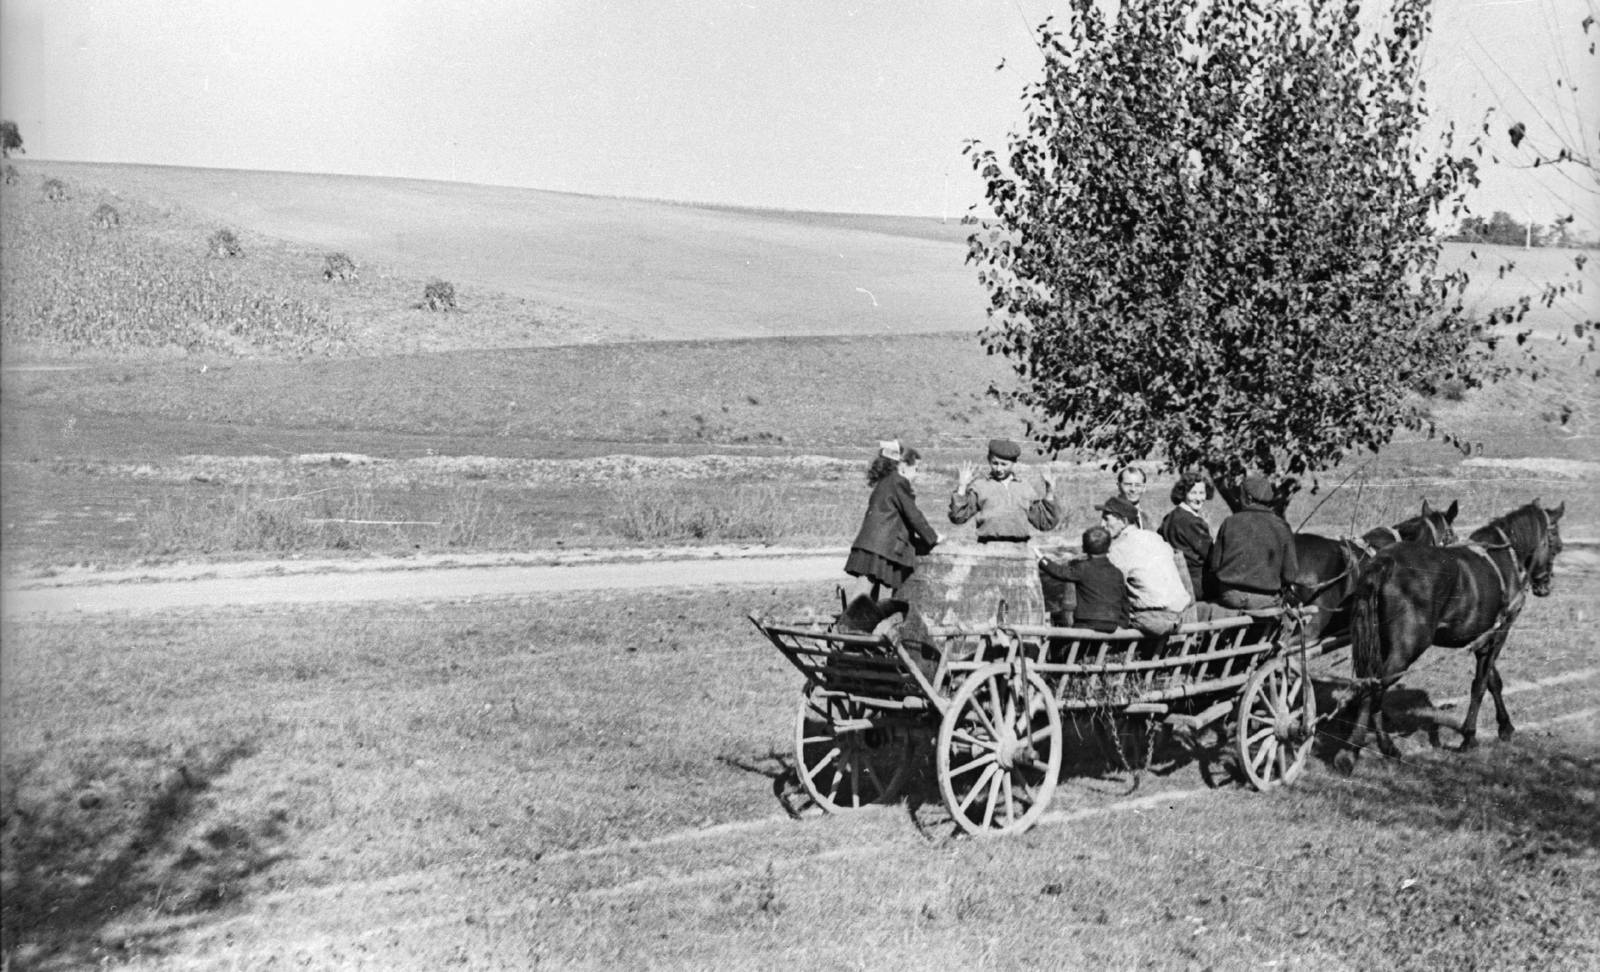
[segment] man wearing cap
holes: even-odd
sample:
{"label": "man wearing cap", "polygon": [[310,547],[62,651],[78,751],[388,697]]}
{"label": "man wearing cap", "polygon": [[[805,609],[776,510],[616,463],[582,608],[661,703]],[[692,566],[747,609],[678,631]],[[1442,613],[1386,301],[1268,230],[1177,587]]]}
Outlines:
{"label": "man wearing cap", "polygon": [[1178,568],[1174,551],[1158,534],[1137,526],[1140,511],[1131,501],[1117,494],[1094,508],[1102,513],[1102,524],[1113,537],[1108,554],[1112,564],[1122,571],[1127,585],[1129,621],[1133,627],[1152,635],[1163,635],[1171,632],[1185,619],[1184,612],[1192,600]]}
{"label": "man wearing cap", "polygon": [[1219,602],[1227,607],[1243,610],[1267,609],[1282,606],[1281,592],[1291,586],[1298,571],[1293,532],[1285,521],[1269,507],[1274,498],[1273,486],[1264,476],[1251,475],[1244,478],[1241,491],[1242,508],[1222,522],[1208,557],[1208,568],[1216,578]]}
{"label": "man wearing cap", "polygon": [[951,497],[949,518],[952,523],[961,524],[976,516],[977,539],[981,542],[1027,542],[1034,530],[1047,531],[1055,528],[1060,521],[1060,509],[1053,496],[1054,484],[1048,477],[1044,481],[1042,498],[1032,485],[1018,478],[1015,471],[1020,455],[1020,447],[1010,440],[994,439],[988,444],[989,477],[977,480],[975,465],[963,462],[959,475],[957,487]]}

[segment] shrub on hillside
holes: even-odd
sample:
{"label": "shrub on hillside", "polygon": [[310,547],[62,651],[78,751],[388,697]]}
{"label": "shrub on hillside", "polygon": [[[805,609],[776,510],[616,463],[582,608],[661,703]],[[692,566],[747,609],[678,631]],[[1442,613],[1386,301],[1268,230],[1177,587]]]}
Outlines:
{"label": "shrub on hillside", "polygon": [[353,260],[342,251],[326,255],[323,273],[325,280],[347,282],[357,280],[357,267]]}
{"label": "shrub on hillside", "polygon": [[46,199],[53,202],[65,201],[68,197],[67,187],[61,180],[54,178],[47,178],[41,186]]}
{"label": "shrub on hillside", "polygon": [[117,209],[108,203],[103,203],[92,213],[92,220],[95,226],[104,229],[117,228],[121,223],[121,216]]}
{"label": "shrub on hillside", "polygon": [[431,311],[452,311],[457,309],[455,290],[452,284],[446,281],[436,280],[426,284],[421,308]]}
{"label": "shrub on hillside", "polygon": [[208,254],[213,258],[235,258],[242,257],[243,253],[242,247],[233,231],[227,228],[222,228],[213,233],[208,241]]}
{"label": "shrub on hillside", "polygon": [[12,165],[6,164],[4,168],[3,181],[5,185],[15,185],[20,179],[20,172]]}

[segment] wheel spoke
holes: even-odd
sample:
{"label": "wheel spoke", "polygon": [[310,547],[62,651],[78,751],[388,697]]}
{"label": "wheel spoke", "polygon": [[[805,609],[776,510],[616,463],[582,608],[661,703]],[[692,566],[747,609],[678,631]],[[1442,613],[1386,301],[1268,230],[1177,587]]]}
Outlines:
{"label": "wheel spoke", "polygon": [[836,758],[840,756],[841,750],[836,747],[814,765],[807,773],[807,778],[814,782],[818,773]]}
{"label": "wheel spoke", "polygon": [[1027,742],[1035,742],[1041,739],[1048,738],[1053,734],[1050,725],[1046,725],[1034,731],[1025,738]]}
{"label": "wheel spoke", "polygon": [[964,813],[974,800],[983,790],[998,769],[996,765],[987,766],[984,771],[958,807],[959,812]]}
{"label": "wheel spoke", "polygon": [[997,727],[1007,724],[1001,713],[1002,705],[997,684],[998,679],[988,679],[985,683],[990,699],[990,706],[987,714],[991,716],[990,728],[995,729],[995,735],[997,739],[1001,737]]}
{"label": "wheel spoke", "polygon": [[996,742],[989,740],[982,740],[960,728],[952,730],[952,738],[968,743],[972,747],[980,749],[991,749],[996,746]]}
{"label": "wheel spoke", "polygon": [[838,793],[843,777],[843,773],[835,772],[830,783],[828,797],[828,801],[833,804],[837,805],[838,799]]}
{"label": "wheel spoke", "polygon": [[1268,738],[1258,751],[1256,757],[1252,759],[1252,768],[1259,776],[1269,763],[1277,747],[1276,738]]}
{"label": "wheel spoke", "polygon": [[1289,767],[1289,747],[1281,745],[1277,749],[1277,761],[1278,775],[1280,779],[1288,777]]}
{"label": "wheel spoke", "polygon": [[997,758],[997,753],[989,752],[957,768],[953,768],[948,774],[951,779],[983,766],[993,764]]}
{"label": "wheel spoke", "polygon": [[1012,774],[1007,772],[1003,777],[1003,786],[1005,802],[1006,820],[1008,827],[1014,825],[1016,818],[1013,793]]}
{"label": "wheel spoke", "polygon": [[850,763],[851,797],[853,807],[860,808],[860,778],[861,756],[857,755]]}
{"label": "wheel spoke", "polygon": [[1268,726],[1254,733],[1248,737],[1248,743],[1253,745],[1259,742],[1263,739],[1274,735],[1275,731],[1275,726]]}
{"label": "wheel spoke", "polygon": [[882,782],[876,771],[869,762],[863,768],[875,787],[875,799],[882,799],[887,792],[887,788]]}
{"label": "wheel spoke", "polygon": [[837,737],[833,735],[827,735],[825,736],[808,736],[802,737],[802,742],[807,743],[830,742],[834,741]]}
{"label": "wheel spoke", "polygon": [[982,703],[975,692],[970,700],[970,705],[966,708],[988,732],[992,740],[998,740],[1001,736],[995,724],[984,710]]}
{"label": "wheel spoke", "polygon": [[988,797],[985,802],[985,809],[982,823],[983,829],[988,829],[993,821],[995,807],[999,796],[1002,778],[1004,774],[996,773],[991,778]]}

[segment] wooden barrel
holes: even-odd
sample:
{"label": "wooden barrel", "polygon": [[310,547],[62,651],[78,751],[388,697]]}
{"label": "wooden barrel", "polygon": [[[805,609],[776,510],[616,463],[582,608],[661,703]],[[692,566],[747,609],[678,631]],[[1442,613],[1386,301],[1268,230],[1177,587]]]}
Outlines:
{"label": "wooden barrel", "polygon": [[1025,544],[1004,542],[966,545],[942,545],[918,559],[915,570],[896,595],[920,613],[927,624],[939,625],[965,624],[982,625],[993,623],[1003,602],[1005,621],[1012,624],[1048,624],[1048,617],[1036,559]]}

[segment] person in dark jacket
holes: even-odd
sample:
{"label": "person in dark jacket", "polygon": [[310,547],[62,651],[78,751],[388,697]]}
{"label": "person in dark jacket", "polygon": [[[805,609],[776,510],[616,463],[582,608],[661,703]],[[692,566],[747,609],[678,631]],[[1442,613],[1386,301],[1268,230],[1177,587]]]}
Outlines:
{"label": "person in dark jacket", "polygon": [[1251,610],[1277,607],[1283,605],[1282,592],[1291,586],[1298,571],[1293,534],[1287,523],[1267,505],[1275,499],[1271,483],[1264,476],[1252,475],[1244,479],[1241,492],[1242,508],[1225,520],[1219,529],[1208,557],[1208,567],[1215,580],[1220,603],[1229,608]]}
{"label": "person in dark jacket", "polygon": [[1197,600],[1206,596],[1203,580],[1207,558],[1213,544],[1211,528],[1201,512],[1203,503],[1213,496],[1211,484],[1198,474],[1190,473],[1182,476],[1169,494],[1174,507],[1166,516],[1157,532],[1169,545],[1183,556],[1192,584],[1192,593]]}
{"label": "person in dark jacket", "polygon": [[1071,618],[1052,615],[1052,625],[1084,628],[1099,632],[1109,632],[1128,627],[1127,589],[1124,575],[1107,557],[1112,539],[1108,530],[1099,525],[1084,531],[1082,545],[1087,558],[1074,560],[1053,560],[1042,554],[1039,560],[1041,571],[1057,580],[1072,584],[1075,589],[1076,603]]}
{"label": "person in dark jacket", "polygon": [[917,475],[918,451],[912,448],[902,449],[898,441],[880,443],[880,452],[869,465],[867,477],[872,489],[864,519],[845,565],[845,572],[872,584],[871,598],[878,600],[880,588],[898,590],[914,570],[917,555],[931,550],[941,539],[917,506],[913,485]]}

